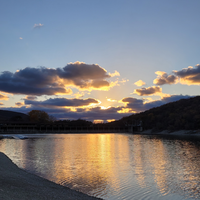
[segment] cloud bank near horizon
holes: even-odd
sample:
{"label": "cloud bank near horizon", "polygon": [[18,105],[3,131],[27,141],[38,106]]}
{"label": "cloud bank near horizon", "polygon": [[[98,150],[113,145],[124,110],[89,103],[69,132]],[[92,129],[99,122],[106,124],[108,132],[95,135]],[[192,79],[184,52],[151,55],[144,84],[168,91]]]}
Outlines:
{"label": "cloud bank near horizon", "polygon": [[99,104],[100,102],[95,99],[90,98],[86,99],[75,99],[59,98],[52,98],[42,101],[26,100],[24,101],[25,105],[31,105],[41,107],[77,107],[88,106],[92,104]]}
{"label": "cloud bank near horizon", "polygon": [[[7,71],[1,72],[0,77],[0,100],[6,101],[10,98],[8,94],[17,95],[27,95],[20,100],[24,100],[24,102],[17,101],[14,107],[3,107],[4,103],[0,102],[1,109],[5,109],[20,112],[27,113],[34,109],[39,110],[43,110],[59,119],[75,119],[80,118],[92,121],[97,120],[116,120],[134,113],[142,112],[149,109],[163,105],[170,102],[192,97],[187,95],[172,95],[162,93],[161,85],[172,85],[178,83],[190,85],[196,85],[200,84],[200,65],[196,65],[195,68],[191,67],[191,66],[178,71],[173,71],[174,75],[169,75],[165,72],[156,70],[157,78],[153,81],[156,86],[137,88],[132,94],[140,96],[140,98],[146,96],[159,96],[162,98],[158,100],[154,100],[151,98],[146,98],[140,99],[132,97],[126,97],[117,102],[117,101],[106,97],[111,104],[116,106],[111,106],[106,109],[97,98],[92,98],[80,99],[84,96],[79,94],[79,98],[53,98],[48,96],[57,95],[69,95],[76,96],[72,91],[73,87],[82,92],[96,90],[107,91],[114,86],[125,82],[117,80],[113,82],[107,80],[120,75],[119,72],[109,73],[97,64],[88,64],[76,61],[78,62],[68,64],[62,68],[45,68],[47,67],[33,68],[28,67],[20,70],[18,70],[14,73]],[[141,80],[134,83],[137,87],[142,86],[147,83]],[[46,100],[38,100],[38,97],[45,96]],[[119,105],[123,102],[123,106]]]}
{"label": "cloud bank near horizon", "polygon": [[[110,107],[107,109],[103,109],[98,105],[99,101],[95,99],[90,98],[86,99],[73,99],[57,98],[53,99],[51,98],[47,100],[42,101],[38,101],[24,100],[24,104],[19,102],[17,103],[21,104],[21,107],[17,107],[1,108],[4,109],[18,112],[27,113],[32,110],[42,110],[55,117],[58,119],[66,119],[75,120],[79,118],[91,121],[97,120],[104,120],[104,121],[113,119],[117,120],[129,115],[134,112],[137,113],[142,112],[149,109],[163,105],[170,102],[177,101],[181,99],[186,99],[192,97],[187,95],[173,95],[169,97],[164,97],[159,100],[148,102],[145,101],[145,99],[139,99],[131,97],[124,98],[120,101],[124,104],[124,106]],[[96,104],[96,107],[87,107],[91,104]],[[129,112],[122,112],[128,108]],[[73,107],[75,109],[70,109]]]}

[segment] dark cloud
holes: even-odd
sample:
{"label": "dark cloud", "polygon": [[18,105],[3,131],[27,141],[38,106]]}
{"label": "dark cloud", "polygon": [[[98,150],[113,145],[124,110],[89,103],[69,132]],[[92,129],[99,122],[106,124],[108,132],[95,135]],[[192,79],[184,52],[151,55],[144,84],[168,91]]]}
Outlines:
{"label": "dark cloud", "polygon": [[111,107],[107,109],[101,109],[100,107],[96,107],[88,110],[88,109],[83,110],[83,109],[78,112],[69,112],[64,114],[63,112],[61,115],[61,113],[56,116],[63,119],[69,118],[72,119],[77,119],[79,118],[88,120],[92,121],[98,119],[102,120],[115,119],[121,119],[123,117],[129,115],[126,113],[118,113],[119,110],[121,110],[121,107]]}
{"label": "dark cloud", "polygon": [[24,100],[26,99],[29,100],[36,100],[38,98],[35,96],[26,96]]}
{"label": "dark cloud", "polygon": [[124,103],[126,103],[126,107],[129,108],[133,109],[134,111],[139,112],[144,110],[144,104],[143,100],[135,98],[129,97],[125,98],[124,97],[121,101]]}
{"label": "dark cloud", "polygon": [[111,76],[107,74],[107,71],[96,64],[86,64],[82,62],[74,62],[76,63],[71,63],[66,66],[62,69],[57,69],[58,73],[58,76],[64,80],[65,84],[70,84],[74,86],[78,87],[82,89],[92,89],[90,88],[97,89],[103,87],[109,87],[110,83],[104,79],[108,78],[112,77]]}
{"label": "dark cloud", "polygon": [[106,70],[100,67],[99,65],[95,64],[86,64],[82,62],[78,62],[78,61],[74,63],[70,63],[61,70],[62,69],[58,69],[58,73],[61,78],[74,80],[77,79],[85,80],[94,79],[102,79],[111,77],[108,75]]}
{"label": "dark cloud", "polygon": [[100,102],[95,99],[90,98],[86,99],[74,99],[58,98],[53,98],[55,99],[50,98],[50,99],[43,101],[38,101],[26,100],[25,98],[25,104],[27,105],[31,105],[43,107],[49,107],[53,106],[58,107],[76,107],[87,106],[91,104],[97,104]]}
{"label": "dark cloud", "polygon": [[1,101],[0,103],[0,106],[4,105]]}
{"label": "dark cloud", "polygon": [[166,72],[159,71],[155,72],[157,75],[158,75],[156,79],[154,79],[153,83],[157,85],[172,84],[176,83],[178,81],[178,77],[173,75],[168,75]]}
{"label": "dark cloud", "polygon": [[97,88],[105,87],[109,87],[109,85],[110,85],[108,81],[102,80],[96,80],[98,81],[93,81],[91,84],[92,87]]}
{"label": "dark cloud", "polygon": [[140,96],[148,96],[153,95],[157,93],[162,93],[162,88],[161,88],[158,86],[154,86],[146,88],[136,89],[135,88],[134,93],[138,94]]}
{"label": "dark cloud", "polygon": [[61,84],[57,81],[56,69],[48,69],[43,67],[39,68],[31,68],[27,67],[27,68],[20,70],[19,70],[14,73],[13,73],[6,71],[2,72],[0,76],[0,90],[6,92],[16,94],[38,95],[52,95],[60,93],[66,94],[70,94],[71,90],[67,89]]}
{"label": "dark cloud", "polygon": [[106,70],[102,68],[97,64],[89,65],[84,63],[78,62],[68,64],[68,65],[63,68],[51,69],[43,67],[37,68],[32,68],[28,67],[24,69],[19,70],[14,73],[7,71],[5,71],[0,74],[0,91],[16,94],[37,95],[46,95],[67,94],[71,94],[72,90],[66,87],[72,86],[81,89],[87,90],[100,89],[106,89],[108,90],[111,85],[106,79],[112,77],[107,74]]}
{"label": "dark cloud", "polygon": [[147,103],[145,103],[145,100],[138,99],[129,97],[130,98],[125,98],[121,100],[123,101],[121,102],[126,103],[126,108],[131,108],[133,111],[140,112],[156,107],[158,107],[167,103],[168,103],[180,100],[180,99],[184,99],[191,98],[191,96],[185,95],[173,95],[169,97],[165,97],[161,98],[161,100],[152,101]]}
{"label": "dark cloud", "polygon": [[180,78],[180,83],[190,85],[199,85],[200,83],[200,66],[199,64],[194,67],[196,68],[194,68],[191,66],[190,66],[187,68],[185,68],[179,71],[175,71],[175,70],[172,72]]}
{"label": "dark cloud", "polygon": [[23,106],[25,104],[22,102],[16,102],[15,105],[18,106]]}

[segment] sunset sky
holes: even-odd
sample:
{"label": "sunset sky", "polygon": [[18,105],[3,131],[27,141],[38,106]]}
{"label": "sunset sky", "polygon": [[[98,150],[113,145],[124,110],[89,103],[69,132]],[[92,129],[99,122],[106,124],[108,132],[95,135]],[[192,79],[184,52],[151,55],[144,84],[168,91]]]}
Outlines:
{"label": "sunset sky", "polygon": [[1,24],[0,35],[0,105],[2,109],[26,113],[34,109],[45,111],[59,119],[78,119],[108,121],[116,120],[134,113],[139,112],[177,100],[199,95],[200,89],[200,17],[199,13],[200,5],[200,0],[144,0],[138,1],[132,0],[18,0],[2,0],[0,8],[0,20]]}

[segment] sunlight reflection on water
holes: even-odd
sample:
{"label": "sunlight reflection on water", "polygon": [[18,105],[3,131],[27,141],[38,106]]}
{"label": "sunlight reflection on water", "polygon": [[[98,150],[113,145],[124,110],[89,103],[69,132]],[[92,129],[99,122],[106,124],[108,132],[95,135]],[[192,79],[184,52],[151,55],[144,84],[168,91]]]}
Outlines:
{"label": "sunlight reflection on water", "polygon": [[28,135],[29,139],[25,140],[16,140],[6,139],[0,140],[0,151],[8,155],[18,166],[43,177],[60,184],[83,192],[93,196],[97,196],[108,200],[121,199],[179,199],[200,198],[200,158],[200,148],[198,140],[193,140],[176,138],[134,135],[124,134],[54,134],[50,135]]}

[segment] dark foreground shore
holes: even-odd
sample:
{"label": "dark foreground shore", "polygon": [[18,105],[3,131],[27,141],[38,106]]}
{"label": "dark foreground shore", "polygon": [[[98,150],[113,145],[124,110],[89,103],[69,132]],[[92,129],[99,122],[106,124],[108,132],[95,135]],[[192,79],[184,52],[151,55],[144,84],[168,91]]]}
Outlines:
{"label": "dark foreground shore", "polygon": [[99,198],[91,197],[82,193],[54,183],[42,178],[35,175],[29,173],[19,168],[4,154],[0,152],[0,199],[3,200],[96,200]]}

